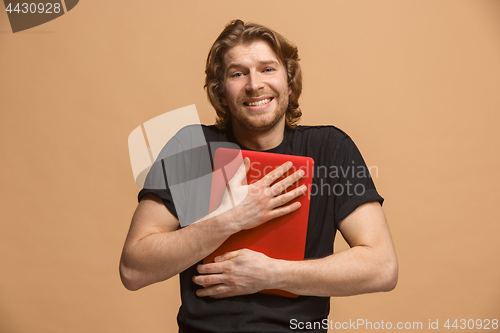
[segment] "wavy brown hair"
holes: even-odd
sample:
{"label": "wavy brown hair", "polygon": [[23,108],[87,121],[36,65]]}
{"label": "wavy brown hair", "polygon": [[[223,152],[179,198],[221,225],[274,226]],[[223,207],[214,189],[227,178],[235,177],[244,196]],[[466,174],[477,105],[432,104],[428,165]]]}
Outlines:
{"label": "wavy brown hair", "polygon": [[224,96],[224,77],[225,73],[224,56],[228,50],[235,46],[243,44],[248,44],[254,41],[259,40],[267,42],[285,68],[287,73],[288,83],[292,90],[285,116],[286,120],[286,127],[295,128],[302,114],[298,102],[302,89],[302,76],[297,47],[295,46],[278,33],[261,25],[253,23],[245,23],[240,20],[232,20],[225,28],[215,41],[208,55],[206,65],[206,71],[205,88],[210,102],[215,109],[217,114],[216,125],[219,129],[228,130],[231,126],[231,114],[228,107],[222,104],[222,99]]}

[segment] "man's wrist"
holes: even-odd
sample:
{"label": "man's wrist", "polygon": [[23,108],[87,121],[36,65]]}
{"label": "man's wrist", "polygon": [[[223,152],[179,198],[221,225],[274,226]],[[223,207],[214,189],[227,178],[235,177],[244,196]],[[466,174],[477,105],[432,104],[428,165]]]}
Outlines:
{"label": "man's wrist", "polygon": [[210,219],[213,219],[217,226],[217,230],[218,230],[224,235],[228,237],[242,230],[235,222],[234,224],[235,218],[235,208],[228,209],[224,209],[221,205],[219,208],[210,214],[211,215]]}
{"label": "man's wrist", "polygon": [[273,259],[273,263],[271,283],[271,289],[287,290],[290,284],[290,277],[292,273],[293,269],[293,261],[290,261],[278,259]]}

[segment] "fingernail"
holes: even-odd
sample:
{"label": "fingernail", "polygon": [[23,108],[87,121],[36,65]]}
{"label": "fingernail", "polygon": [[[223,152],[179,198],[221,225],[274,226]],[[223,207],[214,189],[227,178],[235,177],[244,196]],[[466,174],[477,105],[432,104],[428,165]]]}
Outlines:
{"label": "fingernail", "polygon": [[307,190],[307,186],[303,185],[302,184],[301,189],[302,193],[305,194]]}
{"label": "fingernail", "polygon": [[298,175],[301,177],[303,177],[305,174],[304,170],[300,169],[302,170],[299,170]]}

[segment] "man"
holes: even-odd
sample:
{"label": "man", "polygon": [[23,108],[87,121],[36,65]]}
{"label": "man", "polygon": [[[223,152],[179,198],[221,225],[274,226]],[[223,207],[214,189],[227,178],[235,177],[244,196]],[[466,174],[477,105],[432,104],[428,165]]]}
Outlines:
{"label": "man", "polygon": [[[287,163],[277,168],[252,185],[242,185],[250,162],[246,159],[231,181],[231,194],[239,203],[232,208],[227,197],[217,211],[181,228],[170,190],[144,189],[139,194],[140,202],[134,215],[121,258],[120,271],[123,283],[129,290],[135,290],[180,274],[182,304],[178,316],[179,332],[285,332],[304,327],[316,332],[325,332],[324,320],[329,314],[329,297],[393,290],[396,284],[398,267],[394,247],[381,205],[383,199],[376,191],[360,153],[348,135],[333,126],[296,126],[301,114],[298,101],[301,91],[301,74],[297,49],[279,34],[265,27],[236,20],[228,25],[214,43],[207,59],[206,86],[208,96],[218,115],[217,126],[203,126],[203,133],[207,142],[232,142],[241,148],[293,155],[311,156],[315,162],[314,185],[317,193],[312,192],[304,261],[277,260],[247,249],[226,253],[210,264],[203,264],[202,260],[216,249],[231,235],[241,230],[253,228],[274,218],[300,209],[299,205],[290,202],[305,192],[301,187],[287,193],[283,191],[304,176],[298,171],[281,181],[275,182],[292,166]],[[338,228],[351,248],[333,255],[333,242]],[[300,295],[297,299],[259,293],[263,289],[279,289]]]}

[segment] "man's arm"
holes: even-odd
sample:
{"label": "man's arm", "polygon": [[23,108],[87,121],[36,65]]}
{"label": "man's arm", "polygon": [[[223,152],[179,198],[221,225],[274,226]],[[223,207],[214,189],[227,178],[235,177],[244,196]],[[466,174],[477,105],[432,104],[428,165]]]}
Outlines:
{"label": "man's arm", "polygon": [[165,206],[161,200],[149,194],[140,202],[132,219],[131,226],[123,250],[120,262],[120,276],[125,287],[130,290],[137,290],[145,286],[168,279],[199,261],[204,256],[209,254],[231,234],[231,229],[224,225],[224,218],[219,215],[200,223],[196,223],[185,228],[179,229],[179,221]]}
{"label": "man's arm", "polygon": [[229,182],[232,197],[238,204],[233,209],[227,194],[218,210],[199,221],[179,230],[179,222],[168,210],[160,200],[150,195],[141,200],[132,219],[131,226],[123,250],[120,262],[120,276],[125,287],[130,290],[137,290],[143,287],[169,278],[183,271],[212,253],[218,247],[231,235],[243,229],[249,229],[282,215],[293,212],[301,206],[296,203],[286,204],[305,192],[305,188],[301,187],[285,193],[282,191],[303,177],[303,171],[299,171],[274,184],[274,182],[290,169],[292,165],[288,162],[272,171],[257,182],[251,185],[242,185],[250,166],[250,161],[246,158],[235,175]]}
{"label": "man's arm", "polygon": [[211,296],[217,298],[228,297],[236,295],[253,293],[265,289],[279,289],[301,295],[326,296],[346,296],[381,291],[388,291],[393,289],[397,283],[398,269],[397,259],[389,229],[382,208],[378,202],[370,202],[360,206],[343,220],[339,224],[339,229],[345,239],[350,245],[348,249],[321,259],[298,261],[289,261],[272,259],[262,254],[248,250],[235,251],[226,254],[217,259],[216,263],[197,266],[198,270],[202,275],[194,277],[194,282],[201,285],[213,285],[198,291],[198,296]]}

